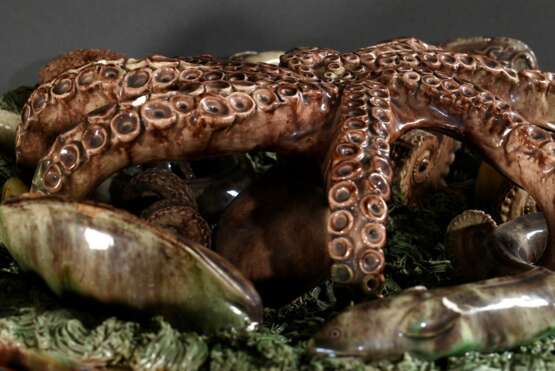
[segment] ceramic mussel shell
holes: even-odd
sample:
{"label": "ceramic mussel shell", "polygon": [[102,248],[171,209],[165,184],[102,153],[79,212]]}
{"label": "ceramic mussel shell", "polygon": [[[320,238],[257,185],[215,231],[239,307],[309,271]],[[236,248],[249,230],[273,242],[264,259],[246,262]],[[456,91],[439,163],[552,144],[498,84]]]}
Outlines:
{"label": "ceramic mussel shell", "polygon": [[195,243],[182,241],[128,213],[98,204],[73,202],[65,199],[35,195],[16,199],[0,206],[0,237],[21,268],[37,272],[57,295],[76,294],[102,303],[118,305],[160,314],[180,325],[206,332],[212,332],[223,328],[250,329],[255,327],[262,319],[262,308],[259,296],[252,286],[230,263],[211,251]]}

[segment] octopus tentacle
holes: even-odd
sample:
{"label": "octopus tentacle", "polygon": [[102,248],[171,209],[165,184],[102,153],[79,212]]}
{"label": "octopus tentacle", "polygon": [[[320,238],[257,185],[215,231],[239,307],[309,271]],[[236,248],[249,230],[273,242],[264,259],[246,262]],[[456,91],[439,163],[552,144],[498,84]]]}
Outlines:
{"label": "octopus tentacle", "polygon": [[328,57],[334,58],[340,53],[336,50],[328,48],[320,48],[312,47],[310,48],[296,48],[280,56],[280,64],[285,67],[302,75],[308,78],[315,79],[315,67],[322,63],[322,61]]}
{"label": "octopus tentacle", "polygon": [[[476,182],[476,195],[479,204],[486,205],[490,208],[493,216],[503,223],[522,215],[538,211],[535,202],[526,191],[509,181],[486,163],[482,163]],[[450,51],[485,55],[502,63],[506,66],[518,71],[538,68],[538,61],[532,49],[522,41],[516,39],[504,37],[471,37],[469,38],[460,38],[444,43],[441,47]]]}
{"label": "octopus tentacle", "polygon": [[455,153],[460,147],[460,143],[446,135],[427,132],[423,130],[416,129],[408,132],[400,138],[393,149],[394,159],[396,166],[396,177],[395,181],[398,185],[405,202],[409,204],[420,204],[428,192],[436,190],[446,186],[445,176],[449,173],[450,167],[455,158]]}
{"label": "octopus tentacle", "polygon": [[492,215],[498,221],[504,223],[523,215],[541,211],[532,196],[526,191],[503,176],[488,163],[484,162],[480,166],[476,181],[475,194],[476,202],[484,208],[490,211]]}
{"label": "octopus tentacle", "polygon": [[331,213],[328,218],[327,228],[329,236],[328,252],[334,261],[331,270],[332,279],[336,282],[346,284],[354,282],[361,282],[365,291],[374,292],[381,286],[384,280],[383,274],[384,258],[382,249],[386,242],[387,201],[391,194],[390,185],[393,174],[390,158],[389,131],[393,121],[388,90],[380,83],[369,81],[352,84],[344,90],[340,108],[340,116],[337,130],[331,143],[325,168],[328,192],[328,201]]}
{"label": "octopus tentacle", "polygon": [[[414,39],[401,39],[358,50],[353,53],[340,54],[326,49],[308,48],[295,50],[291,52],[282,59],[282,64],[299,72],[303,71],[315,74],[322,80],[341,85],[352,80],[359,81],[374,76],[379,78],[390,73],[392,69],[403,69],[416,68],[420,70],[427,69],[431,71],[437,70],[460,77],[462,70],[467,67],[463,64],[473,62],[472,68],[479,71],[477,75],[480,82],[489,81],[488,86],[494,86],[499,78],[487,75],[490,71],[489,66],[496,63],[501,66],[499,62],[520,69],[524,67],[537,67],[537,62],[533,53],[529,47],[517,40],[505,38],[475,38],[458,40],[448,44],[448,48],[464,51],[468,50],[478,53],[483,53],[500,61],[496,62],[486,57],[443,51]],[[504,76],[515,76],[515,72],[507,68]],[[433,168],[439,165],[438,171],[443,172],[446,167],[433,163]],[[453,139],[447,138],[445,145],[454,144]],[[468,71],[463,71],[471,76]],[[446,155],[451,158],[450,154]]]}
{"label": "octopus tentacle", "polygon": [[532,49],[522,41],[517,39],[505,37],[468,37],[466,38],[459,38],[443,43],[440,47],[455,53],[462,53],[481,54],[503,63],[508,67],[518,70],[535,69],[539,68],[537,59]]}
{"label": "octopus tentacle", "polygon": [[182,159],[190,156],[247,151],[260,148],[298,153],[317,152],[327,139],[327,120],[334,103],[332,94],[321,86],[300,81],[296,83],[279,83],[256,86],[248,93],[225,87],[197,95],[179,92],[153,95],[138,102],[124,103],[107,107],[101,117],[89,115],[86,120],[73,129],[59,136],[48,154],[42,161],[34,180],[34,189],[52,193],[66,194],[75,198],[83,198],[106,177],[127,166],[157,160]]}
{"label": "octopus tentacle", "polygon": [[[516,70],[506,67],[504,63],[483,55],[449,52],[413,39],[401,39],[356,50],[352,53],[341,55],[335,53],[327,55],[323,58],[313,58],[315,62],[301,67],[324,81],[340,85],[350,81],[372,78],[379,78],[400,68],[406,71],[414,68],[431,72],[439,72],[449,76],[456,76],[458,80],[468,81],[484,88],[511,104],[514,109],[531,121],[546,128],[555,129],[555,91],[555,82],[552,74],[534,70]],[[282,64],[298,71],[302,68],[289,63],[290,54],[282,56]],[[312,49],[303,49],[303,53],[315,56],[321,49],[316,49],[311,53]]]}
{"label": "octopus tentacle", "polygon": [[126,58],[124,54],[119,53],[106,49],[76,49],[61,55],[53,59],[39,71],[39,83],[43,84],[52,80],[68,70],[77,68],[90,63],[100,60],[116,60]]}
{"label": "octopus tentacle", "polygon": [[[208,224],[199,213],[195,199],[189,185],[180,177],[166,169],[152,168],[136,175],[129,181],[124,197],[127,202],[138,205],[141,217],[153,224],[166,229],[177,236],[199,243],[206,247],[210,247],[211,230]],[[158,199],[147,206],[143,204],[146,200],[148,204],[149,198]]]}
{"label": "octopus tentacle", "polygon": [[555,129],[555,102],[555,81],[552,73],[535,70],[525,70],[519,71],[506,67],[502,63],[484,56],[461,53],[432,52],[418,54],[423,64],[428,70],[442,73],[449,76],[456,76],[458,81],[467,81],[481,87],[498,96],[511,105],[513,109],[523,115],[528,120],[551,130]]}
{"label": "octopus tentacle", "polygon": [[[168,78],[172,67],[183,70],[206,65],[213,65],[217,63],[210,57],[188,60],[169,59],[164,57],[153,56],[142,60],[128,59],[105,60],[97,61],[67,71],[53,80],[38,87],[23,109],[22,118],[23,122],[17,137],[18,161],[23,164],[34,165],[52,143],[54,137],[81,122],[86,114],[98,108],[121,100],[153,91],[158,91],[160,87],[166,90],[174,79]],[[42,151],[26,148],[31,144],[41,147]],[[186,73],[181,76],[186,82],[190,76]],[[47,143],[40,143],[39,138],[47,138]]]}
{"label": "octopus tentacle", "polygon": [[[555,210],[554,195],[548,190],[553,189],[555,179],[552,175],[555,165],[555,135],[544,129],[527,121],[523,116],[511,109],[511,106],[500,98],[469,83],[460,84],[452,78],[438,73],[420,73],[412,71],[398,74],[391,80],[392,94],[396,102],[395,107],[403,106],[411,108],[418,121],[400,123],[397,128],[398,135],[416,126],[440,129],[457,136],[462,137],[476,145],[485,157],[514,182],[526,189],[536,200],[544,212],[549,225],[550,233],[555,233]],[[547,250],[544,262],[548,267],[555,267],[555,260],[553,248]],[[456,95],[452,94],[455,90],[460,92]]]}
{"label": "octopus tentacle", "polygon": [[533,213],[540,211],[537,207],[535,200],[523,189],[514,184],[506,184],[501,193],[502,197],[497,206],[499,217],[502,222],[507,222],[517,217]]}
{"label": "octopus tentacle", "polygon": [[173,203],[172,200],[163,200],[157,202],[143,212],[142,216],[149,223],[165,229],[177,236],[189,241],[193,241],[205,247],[210,247],[211,243],[211,228],[196,209],[190,206],[181,205]]}
{"label": "octopus tentacle", "polygon": [[[430,188],[434,189],[444,181],[441,173],[447,173],[449,169],[449,163],[453,161],[457,145],[453,139],[438,133],[426,133],[419,130],[407,133],[401,137],[401,143],[408,145],[409,152],[401,155],[401,162],[399,178],[400,189],[409,203],[417,201],[419,189],[422,191]],[[525,44],[518,40],[507,38],[490,38],[479,37],[475,38],[463,38],[444,44],[443,48],[453,53],[458,52],[470,52],[474,54],[483,54],[502,63],[506,66],[518,70],[534,68],[538,66],[536,58],[532,50]],[[419,62],[422,69],[422,55],[406,53],[395,62],[405,67],[411,67],[411,62],[415,67]],[[377,64],[378,70],[380,65],[387,65],[394,59],[389,55]],[[394,154],[399,156],[398,151],[400,147],[396,145]],[[430,50],[424,55],[428,56],[436,51]],[[438,147],[436,152],[434,147]]]}
{"label": "octopus tentacle", "polygon": [[298,48],[286,53],[280,57],[281,65],[308,78],[317,78],[323,81],[343,86],[346,82],[370,78],[372,71],[376,71],[380,66],[377,62],[378,57],[383,57],[384,66],[391,58],[400,53],[412,53],[437,50],[437,47],[425,43],[415,38],[401,38],[364,48],[358,49],[350,53],[340,53],[336,50],[325,48]]}
{"label": "octopus tentacle", "polygon": [[197,208],[197,204],[192,191],[186,181],[175,174],[166,169],[154,168],[147,170],[132,177],[126,187],[126,191],[122,196],[126,203],[132,202],[149,195],[156,197],[160,200],[172,200],[176,203]]}
{"label": "octopus tentacle", "polygon": [[[33,166],[45,155],[56,137],[83,121],[88,114],[98,109],[97,115],[101,118],[104,111],[103,107],[138,98],[145,95],[163,93],[173,90],[178,90],[191,95],[200,95],[208,92],[241,91],[248,93],[260,86],[271,84],[278,79],[284,84],[297,83],[301,80],[310,80],[276,66],[262,63],[254,64],[235,61],[223,62],[209,55],[197,57],[176,59],[159,56],[153,56],[140,60],[131,59],[103,60],[87,64],[78,68],[70,69],[50,82],[40,85],[34,92],[22,110],[22,123],[18,128],[16,139],[17,160],[20,165]],[[293,95],[285,99],[293,99]]]}

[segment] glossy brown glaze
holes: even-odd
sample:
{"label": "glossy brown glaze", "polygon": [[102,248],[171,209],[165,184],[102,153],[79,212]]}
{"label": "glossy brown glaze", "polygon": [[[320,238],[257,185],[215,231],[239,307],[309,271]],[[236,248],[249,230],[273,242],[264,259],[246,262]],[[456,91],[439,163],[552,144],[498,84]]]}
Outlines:
{"label": "glossy brown glaze", "polygon": [[[309,113],[284,110],[285,104],[304,98],[302,91],[314,90],[312,86],[298,85],[305,80],[290,71],[268,64],[252,64],[235,61],[223,62],[209,55],[197,57],[177,59],[155,56],[140,60],[130,59],[102,60],[69,70],[37,88],[23,109],[22,120],[16,138],[17,161],[20,165],[34,166],[41,157],[45,155],[57,136],[74,127],[94,110],[101,109],[91,116],[99,122],[110,117],[111,111],[102,106],[131,101],[146,94],[157,94],[179,89],[182,96],[199,98],[212,92],[217,96],[237,92],[230,99],[229,113],[208,112],[209,120],[221,129],[236,117],[244,118],[260,111],[269,113],[275,119],[288,119],[284,116]],[[175,103],[181,116],[191,113],[199,101],[184,100]],[[222,102],[208,99],[203,101],[203,107],[210,109]],[[322,107],[326,113],[330,108]]]}
{"label": "glossy brown glaze", "polygon": [[192,191],[184,179],[181,178],[167,169],[159,168],[151,168],[132,177],[125,186],[121,196],[124,203],[132,203],[138,200],[148,198],[152,198],[157,201],[162,200],[173,200],[177,203],[195,208],[197,206]]}
{"label": "glossy brown glaze", "polygon": [[52,60],[39,71],[39,83],[42,84],[47,83],[68,70],[78,68],[84,65],[101,60],[116,60],[121,58],[125,58],[125,54],[118,53],[105,49],[77,49],[61,55]]}
{"label": "glossy brown glaze", "polygon": [[[158,57],[140,61],[86,66],[66,82],[72,87],[61,95],[77,96],[72,83],[82,77],[88,85],[104,84],[92,96],[112,96],[103,100],[120,102],[87,116],[78,126],[61,134],[42,161],[34,179],[34,190],[82,198],[102,180],[119,169],[135,163],[263,149],[291,153],[326,153],[322,163],[328,195],[330,214],[327,222],[328,248],[333,259],[332,276],[337,283],[360,284],[367,291],[375,291],[383,281],[383,247],[386,241],[387,204],[392,176],[390,145],[411,129],[437,130],[463,140],[476,147],[489,162],[532,195],[545,213],[551,232],[555,232],[554,178],[551,174],[555,160],[555,137],[544,128],[551,128],[555,115],[552,75],[535,70],[515,71],[485,56],[449,52],[409,37],[342,54],[332,49],[305,48],[293,50],[281,57],[282,68],[264,64],[221,63],[210,59],[185,61]],[[64,131],[62,123],[70,122],[85,111],[66,106],[58,96],[65,82],[56,79],[49,88],[39,87],[27,103],[17,148],[35,131],[37,138],[47,138]],[[555,249],[548,248],[544,264],[555,268]],[[190,76],[194,82],[182,83],[179,90],[167,90],[181,77]],[[156,79],[154,72],[167,67],[171,79]],[[72,105],[83,107],[82,101],[68,98]],[[40,157],[40,150],[26,158]]]}
{"label": "glossy brown glaze", "polygon": [[523,215],[534,213],[540,211],[536,202],[530,194],[515,184],[507,182],[501,190],[497,208],[501,222],[506,222]]}
{"label": "glossy brown glaze", "polygon": [[520,216],[540,211],[536,202],[533,198],[527,191],[515,184],[486,163],[482,163],[479,169],[478,175],[476,179],[475,196],[477,205],[491,213],[496,220],[502,223],[509,221]]}
{"label": "glossy brown glaze", "polygon": [[467,281],[472,281],[520,273],[534,268],[544,252],[547,243],[548,233],[546,221],[542,213],[535,213],[518,217],[499,226],[495,222],[488,214],[479,210],[466,210],[451,221],[447,229],[446,238],[446,248],[452,259],[459,277]]}
{"label": "glossy brown glaze", "polygon": [[404,201],[411,205],[419,204],[434,191],[447,186],[445,179],[455,158],[455,153],[460,146],[459,142],[448,136],[440,134],[436,134],[417,129],[415,129],[402,136],[397,142],[393,152],[393,157],[395,164],[395,181],[398,185]]}
{"label": "glossy brown glaze", "polygon": [[413,357],[435,360],[451,356],[462,356],[474,351],[489,353],[514,348],[553,333],[555,292],[554,287],[555,273],[548,269],[538,267],[520,274],[449,287],[427,290],[422,286],[408,289],[399,294],[379,300],[368,301],[349,307],[336,317],[326,323],[307,345],[311,352],[340,357],[360,357],[366,360],[401,359],[407,352]]}
{"label": "glossy brown glaze", "polygon": [[191,189],[184,179],[166,169],[152,168],[136,175],[126,184],[122,193],[123,201],[128,205],[133,205],[133,210],[149,222],[165,229],[187,240],[197,242],[206,247],[210,247],[211,235],[211,228],[198,211],[196,202]]}
{"label": "glossy brown glaze", "polygon": [[534,52],[529,46],[520,40],[506,37],[469,37],[465,38],[458,38],[447,42],[441,45],[441,47],[452,52],[465,53],[481,54],[503,63],[507,66],[516,70],[537,69],[539,68],[538,62]]}
{"label": "glossy brown glaze", "polygon": [[[417,129],[404,134],[393,148],[393,155],[396,165],[395,177],[404,200],[409,204],[417,204],[432,192],[446,185],[445,178],[455,157],[455,153],[461,144],[449,136]],[[519,40],[503,37],[470,37],[466,38],[459,38],[445,43],[440,46],[450,52],[478,54],[484,55],[516,70],[537,69],[538,63],[534,52],[525,44]],[[502,210],[517,210],[523,207],[520,193],[526,193],[521,190],[513,200],[503,200]],[[492,181],[488,176],[487,183]],[[511,197],[507,189],[507,196]]]}
{"label": "glossy brown glaze", "polygon": [[500,225],[489,237],[483,244],[497,245],[496,249],[502,253],[498,254],[504,259],[513,263],[513,267],[504,270],[504,274],[520,273],[522,271],[527,270],[537,264],[544,252],[548,242],[548,231],[546,221],[542,213],[533,213],[528,215],[524,215]]}
{"label": "glossy brown glaze", "polygon": [[255,182],[234,200],[221,216],[214,238],[214,250],[236,266],[244,277],[252,281],[262,298],[264,305],[282,305],[297,297],[323,280],[329,275],[331,260],[326,250],[325,220],[328,215],[324,190],[312,181],[300,176],[291,177],[287,171],[271,172]]}
{"label": "glossy brown glaze", "polygon": [[227,156],[214,158],[209,158],[191,162],[181,161],[178,164],[178,171],[186,181],[196,199],[198,205],[198,209],[206,220],[210,223],[216,223],[224,210],[243,190],[249,186],[254,176],[254,172],[251,163],[245,155],[231,155]]}

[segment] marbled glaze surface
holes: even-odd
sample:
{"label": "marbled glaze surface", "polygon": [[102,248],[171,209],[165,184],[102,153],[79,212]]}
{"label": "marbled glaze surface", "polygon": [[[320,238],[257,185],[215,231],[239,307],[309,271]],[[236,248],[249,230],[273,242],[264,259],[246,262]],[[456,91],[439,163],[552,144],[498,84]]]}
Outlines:
{"label": "marbled glaze surface", "polygon": [[314,352],[338,356],[355,356],[370,360],[397,359],[407,352],[417,357],[432,360],[447,356],[459,355],[472,351],[493,352],[529,342],[535,338],[553,332],[555,315],[554,309],[555,292],[553,288],[555,273],[545,268],[536,267],[532,270],[517,275],[492,279],[453,287],[428,290],[422,287],[409,289],[398,295],[352,306],[328,323],[312,339],[310,346]]}
{"label": "marbled glaze surface", "polygon": [[52,291],[59,295],[75,294],[105,304],[120,305],[128,308],[161,314],[177,325],[208,332],[229,328],[241,329],[252,328],[262,320],[262,310],[260,298],[250,283],[229,263],[210,250],[194,242],[179,240],[161,230],[125,212],[96,204],[71,202],[54,197],[34,195],[11,201],[0,206],[0,238],[14,258],[23,269],[38,273]]}

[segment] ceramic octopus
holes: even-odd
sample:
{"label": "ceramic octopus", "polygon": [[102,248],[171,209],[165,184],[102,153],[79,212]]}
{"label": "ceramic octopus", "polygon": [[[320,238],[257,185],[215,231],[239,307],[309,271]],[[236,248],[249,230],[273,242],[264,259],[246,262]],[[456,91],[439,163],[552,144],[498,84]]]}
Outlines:
{"label": "ceramic octopus", "polygon": [[[81,199],[88,195],[104,178],[125,167],[150,161],[189,158],[255,150],[267,150],[311,156],[320,162],[326,185],[329,208],[326,222],[328,253],[334,263],[331,269],[332,279],[339,284],[359,285],[366,292],[377,292],[383,281],[384,258],[382,249],[386,241],[387,202],[391,194],[391,181],[394,174],[390,148],[402,135],[415,128],[439,131],[472,144],[496,168],[530,193],[545,213],[551,233],[555,232],[555,216],[552,173],[555,162],[555,138],[550,131],[553,127],[553,75],[536,70],[516,71],[486,56],[448,51],[413,38],[404,38],[345,53],[321,48],[297,48],[281,56],[281,66],[221,60],[207,55],[191,58],[170,58],[155,56],[141,60],[129,59],[101,60],[67,71],[36,89],[23,110],[23,122],[18,129],[16,147],[18,164],[32,166],[39,162],[32,191]],[[555,250],[549,245],[541,263],[551,269],[555,265]]]}

